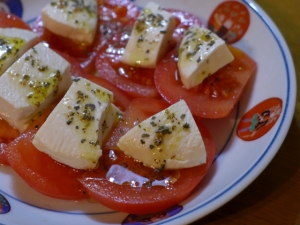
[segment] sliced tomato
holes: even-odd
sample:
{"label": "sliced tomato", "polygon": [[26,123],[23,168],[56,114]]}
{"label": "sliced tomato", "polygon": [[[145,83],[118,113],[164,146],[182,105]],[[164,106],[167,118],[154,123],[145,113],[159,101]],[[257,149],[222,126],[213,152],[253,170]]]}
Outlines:
{"label": "sliced tomato", "polygon": [[4,143],[0,143],[0,166],[1,164],[5,165],[9,165],[8,160],[7,162],[6,149],[6,144]]}
{"label": "sliced tomato", "polygon": [[[133,27],[133,23],[128,23],[115,31],[117,31],[114,36],[106,42],[106,44],[101,47],[96,58],[96,68],[100,76],[113,84],[133,97],[143,97],[158,98],[160,97],[154,85],[154,69],[137,68],[120,62],[123,51],[126,45],[132,29]],[[178,10],[167,9],[172,13],[176,20],[176,28],[173,36],[175,41],[170,43],[170,49],[177,43],[178,46],[186,29],[193,23],[202,24],[199,18],[189,13]],[[109,65],[106,65],[108,61]]]}
{"label": "sliced tomato", "polygon": [[70,63],[71,66],[70,71],[71,75],[74,77],[87,77],[87,73],[81,66],[79,62],[72,57],[65,53],[57,50],[54,50]]}
{"label": "sliced tomato", "polygon": [[235,59],[212,75],[208,76],[200,85],[192,89],[188,90],[183,87],[182,82],[178,78],[177,61],[175,60],[177,53],[177,49],[175,49],[171,52],[166,57],[158,66],[155,73],[155,80],[156,86],[162,97],[167,101],[172,104],[181,99],[185,100],[193,114],[193,115],[205,118],[219,118],[226,117],[233,109],[239,100],[245,87],[249,80],[256,70],[256,62],[243,52],[235,47],[229,46],[229,48]]}
{"label": "sliced tomato", "polygon": [[[109,156],[109,149],[105,150],[103,156],[100,160],[100,165],[97,170],[87,172],[80,180],[86,189],[88,194],[94,199],[104,205],[112,209],[129,213],[142,214],[160,211],[168,208],[183,201],[196,187],[207,172],[215,156],[215,146],[209,133],[201,123],[200,118],[195,119],[203,137],[207,152],[207,163],[196,167],[174,171],[163,171],[158,172],[150,168],[146,168],[139,163],[123,154],[119,151],[115,151],[117,156],[117,160],[113,159]],[[146,187],[145,185],[137,187],[133,187],[130,185],[121,185],[108,181],[106,178],[107,171],[110,165],[114,164],[118,161],[121,166],[136,172],[140,175],[148,175],[149,179],[153,179],[164,178],[171,174],[173,177],[176,173],[177,181],[169,188],[158,186]],[[128,128],[129,123],[132,127],[136,121],[141,121],[147,117],[165,108],[166,103],[161,101],[150,99],[134,99],[124,115],[124,119],[123,128],[125,133]],[[119,136],[116,133],[112,135]],[[153,108],[154,105],[159,107]]]}
{"label": "sliced tomato", "polygon": [[12,140],[19,136],[19,131],[16,129],[10,126],[5,120],[0,118],[0,140]]}
{"label": "sliced tomato", "polygon": [[170,9],[166,9],[172,14],[176,21],[176,27],[173,34],[173,37],[177,44],[178,45],[179,45],[187,28],[194,24],[203,25],[203,23],[200,19],[200,18],[193,14],[180,10]]}
{"label": "sliced tomato", "polygon": [[91,81],[113,92],[114,98],[113,103],[117,106],[123,111],[128,107],[132,99],[131,97],[127,96],[127,94],[122,91],[115,86],[105,80],[100,77],[92,75],[88,75],[86,78]]}
{"label": "sliced tomato", "polygon": [[10,13],[2,12],[0,10],[0,27],[3,28],[19,28],[24,29],[31,30],[31,27],[25,22],[22,19],[15,15]]}
{"label": "sliced tomato", "polygon": [[54,160],[46,154],[36,149],[32,142],[32,140],[37,130],[43,123],[54,107],[54,105],[43,112],[43,114],[26,129],[26,131],[6,146],[6,153],[8,162],[20,177],[30,186],[37,191],[45,195],[56,198],[69,200],[76,199],[81,199],[86,197],[82,188],[82,185],[78,182],[77,178],[82,176],[83,172],[61,164]]}
{"label": "sliced tomato", "polygon": [[94,62],[97,50],[110,38],[112,34],[113,36],[118,25],[120,28],[124,24],[134,20],[137,17],[139,10],[135,4],[130,1],[126,0],[99,0],[98,3],[98,28],[95,36],[94,41],[91,45],[87,45],[83,43],[76,43],[69,39],[55,34],[45,28],[43,24],[42,17],[38,16],[36,20],[32,26],[33,31],[37,33],[42,41],[44,41],[48,43],[52,49],[56,49],[61,51],[76,59],[87,72],[94,73]]}
{"label": "sliced tomato", "polygon": [[130,23],[135,20],[138,16],[140,12],[136,4],[135,5],[132,1],[126,0],[98,0],[98,8],[99,18],[103,21],[117,21],[124,24],[129,23]]}
{"label": "sliced tomato", "polygon": [[[134,15],[126,19],[124,24],[123,19],[114,22],[108,14],[113,12],[109,10],[103,13],[106,17],[110,18],[109,23],[102,22],[105,29],[106,43],[102,45],[97,54],[95,62],[97,73],[104,79],[113,84],[132,97],[153,97],[155,98],[160,97],[155,87],[154,80],[154,69],[138,68],[121,63],[121,58],[125,47],[132,31],[135,20],[140,13],[137,9],[130,13]],[[124,3],[122,0],[111,1],[111,5],[122,8]],[[110,6],[110,9],[114,8]]]}
{"label": "sliced tomato", "polygon": [[[142,97],[159,98],[160,96],[155,86],[154,81],[154,69],[148,69],[136,68],[128,66],[119,62],[113,63],[108,59],[101,54],[99,54],[96,59],[96,68],[100,77],[106,80],[125,92],[132,97]],[[132,79],[125,78],[127,77],[132,77]],[[135,81],[131,80],[134,79]]]}
{"label": "sliced tomato", "polygon": [[58,163],[46,154],[41,152],[34,147],[32,143],[32,140],[36,132],[32,131],[21,134],[20,136],[7,146],[7,158],[10,165],[23,180],[30,186],[37,191],[45,195],[52,197],[71,200],[72,199],[80,199],[85,197],[81,184],[76,180],[83,172],[79,171],[67,166]]}
{"label": "sliced tomato", "polygon": [[41,16],[38,16],[35,22],[31,26],[33,31],[39,36],[41,41],[48,43],[50,48],[63,52],[79,60],[84,60],[88,58],[91,53],[95,50],[94,46],[97,46],[99,43],[99,38],[95,38],[95,40],[93,44],[88,46],[84,44],[82,44],[76,43],[69,39],[55,34],[50,31],[44,27],[43,23],[42,18]]}
{"label": "sliced tomato", "polygon": [[10,165],[8,163],[5,151],[6,151],[6,145],[13,140],[19,136],[19,131],[16,129],[12,127],[4,120],[0,118],[0,164]]}
{"label": "sliced tomato", "polygon": [[122,136],[130,129],[135,125],[140,122],[141,122],[157,112],[161,111],[169,106],[170,105],[166,102],[161,100],[144,98],[133,99],[130,105],[126,110],[123,115],[123,117],[127,119],[119,122],[109,139],[104,144],[104,148],[111,149],[117,149],[117,143],[121,136]]}

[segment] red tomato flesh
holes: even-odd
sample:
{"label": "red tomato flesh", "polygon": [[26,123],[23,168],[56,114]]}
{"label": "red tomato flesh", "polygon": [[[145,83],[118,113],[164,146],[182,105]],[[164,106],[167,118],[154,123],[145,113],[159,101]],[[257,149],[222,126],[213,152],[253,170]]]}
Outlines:
{"label": "red tomato flesh", "polygon": [[[131,31],[133,28],[133,22],[125,25],[114,25],[114,34],[99,50],[97,54],[95,63],[98,74],[104,79],[113,84],[131,96],[139,98],[140,97],[161,98],[154,84],[154,69],[138,68],[121,63],[121,57],[130,35]],[[169,44],[171,49],[175,44],[179,45],[185,30],[192,24],[196,23],[201,25],[202,24],[199,18],[189,13],[176,10],[169,10],[175,18],[177,24],[173,36],[175,43],[173,41]],[[112,26],[111,24],[106,26]]]}
{"label": "red tomato flesh", "polygon": [[175,49],[168,54],[161,62],[156,69],[155,74],[155,80],[156,86],[162,97],[168,102],[172,104],[182,99],[184,99],[189,107],[193,115],[205,118],[219,118],[226,117],[233,109],[239,100],[246,85],[256,69],[256,63],[242,51],[232,46],[228,46],[235,58],[233,61],[222,68],[215,73],[209,76],[198,86],[189,90],[185,89],[179,78],[179,73],[177,69],[177,61],[175,60],[177,53],[177,49]]}
{"label": "red tomato flesh", "polygon": [[173,35],[174,40],[176,41],[177,45],[180,45],[180,43],[182,39],[187,28],[188,28],[192,25],[196,24],[200,25],[204,25],[203,24],[199,17],[198,17],[193,14],[179,10],[171,9],[166,9],[172,14],[176,21],[176,26]]}
{"label": "red tomato flesh", "polygon": [[[125,77],[118,74],[121,67],[115,69],[109,61],[108,59],[104,58],[99,55],[96,59],[96,68],[100,77],[106,80],[125,92],[132,97],[145,97],[156,98],[160,97],[160,96],[154,84],[153,75],[154,75],[154,71],[152,68],[150,73],[144,77],[142,71],[148,71],[151,69],[140,69],[131,67],[135,71],[133,72],[136,76],[136,80],[140,80],[137,82],[133,82]],[[149,85],[145,84],[140,84],[143,83],[144,78],[146,83],[150,83]],[[115,67],[119,67],[116,64]],[[126,71],[125,74],[129,74]],[[130,68],[127,66],[129,69],[130,72]]]}
{"label": "red tomato flesh", "polygon": [[0,164],[9,165],[6,155],[6,145],[19,136],[19,131],[10,126],[6,121],[0,118]]}
{"label": "red tomato flesh", "polygon": [[75,199],[80,199],[85,197],[81,184],[76,180],[82,173],[82,172],[58,163],[44,153],[41,152],[32,145],[32,140],[36,132],[32,131],[30,132],[24,133],[7,146],[7,155],[8,161],[11,166],[22,179],[30,186],[37,191],[43,194],[51,197],[70,200]]}
{"label": "red tomato flesh", "polygon": [[30,186],[37,191],[45,195],[56,198],[70,200],[86,198],[82,186],[77,179],[81,176],[83,172],[61,164],[55,161],[46,154],[36,149],[32,142],[32,140],[37,130],[44,122],[54,106],[52,106],[43,113],[41,117],[30,125],[25,132],[9,144],[6,147],[7,160],[11,166],[22,179]]}
{"label": "red tomato flesh", "polygon": [[5,165],[9,165],[8,160],[7,162],[6,149],[6,144],[4,143],[0,143],[0,166],[1,164]]}
{"label": "red tomato flesh", "polygon": [[19,28],[24,29],[31,30],[30,26],[27,23],[17,16],[13,14],[9,13],[1,12],[0,10],[0,27],[3,28]]}
{"label": "red tomato flesh", "polygon": [[[94,199],[100,203],[112,209],[129,213],[142,214],[160,211],[168,208],[183,201],[196,187],[207,172],[215,156],[215,146],[209,133],[201,123],[200,118],[195,119],[203,137],[207,152],[207,163],[199,166],[187,169],[183,169],[174,171],[167,171],[160,172],[143,166],[138,162],[126,156],[121,151],[115,151],[117,157],[117,161],[108,156],[109,149],[105,150],[103,155],[100,160],[100,164],[98,169],[86,173],[80,180],[86,189],[88,194]],[[106,179],[106,175],[109,167],[118,162],[121,166],[136,172],[140,175],[147,176],[150,180],[154,179],[159,180],[170,175],[178,180],[172,185],[168,187],[158,186],[146,187],[145,185],[137,187],[130,186],[130,180],[125,184],[121,185],[111,182]],[[161,105],[155,109],[149,105],[159,105],[159,100],[141,99],[135,99],[126,111],[124,115],[124,130],[127,130],[128,123],[132,125],[132,121],[143,121],[149,114],[153,115],[152,111],[160,111],[161,108],[165,108],[166,103],[161,101]],[[140,114],[141,110],[144,113]]]}
{"label": "red tomato flesh", "polygon": [[123,24],[119,26],[121,27],[127,23],[134,20],[140,12],[137,6],[130,1],[124,0],[98,0],[98,26],[94,41],[91,45],[87,45],[83,43],[76,43],[69,39],[55,34],[48,30],[43,26],[43,21],[40,15],[32,26],[33,31],[38,34],[41,40],[47,42],[51,48],[61,51],[76,59],[87,72],[92,73],[94,72],[94,62],[97,50],[116,32],[114,31],[116,23]]}
{"label": "red tomato flesh", "polygon": [[71,76],[76,77],[81,77],[85,78],[87,77],[87,73],[81,66],[79,62],[72,57],[65,53],[57,50],[55,50],[58,54],[62,56],[63,58],[69,62],[71,66],[70,71]]}

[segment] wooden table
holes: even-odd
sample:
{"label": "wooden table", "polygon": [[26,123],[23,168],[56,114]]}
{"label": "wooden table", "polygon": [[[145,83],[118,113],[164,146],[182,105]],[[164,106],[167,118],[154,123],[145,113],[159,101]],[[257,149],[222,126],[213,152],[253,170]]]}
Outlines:
{"label": "wooden table", "polygon": [[[204,218],[197,221],[191,224],[211,225],[215,224],[220,225],[226,224],[235,225],[300,225],[300,130],[300,92],[298,92],[295,114],[290,128],[285,140],[276,156],[258,178],[240,194],[228,203]],[[267,13],[272,19],[282,33],[290,49],[294,61],[297,77],[297,84],[300,88],[300,0],[255,0]]]}

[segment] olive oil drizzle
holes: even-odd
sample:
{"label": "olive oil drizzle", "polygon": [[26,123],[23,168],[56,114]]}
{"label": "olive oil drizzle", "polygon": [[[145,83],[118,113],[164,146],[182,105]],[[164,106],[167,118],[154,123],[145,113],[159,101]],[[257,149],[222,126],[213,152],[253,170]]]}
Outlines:
{"label": "olive oil drizzle", "polygon": [[0,34],[0,70],[1,70],[4,64],[9,57],[12,56],[16,55],[19,51],[25,44],[26,43],[25,40],[21,39],[22,38],[13,37],[1,36]]}
{"label": "olive oil drizzle", "polygon": [[[33,68],[33,73],[27,73],[21,74],[14,71],[13,69],[9,71],[10,77],[22,87],[26,88],[28,91],[26,95],[29,103],[38,107],[43,103],[50,94],[54,96],[58,93],[59,87],[59,83],[62,79],[62,73],[58,70],[54,70],[48,67],[48,65],[43,65],[39,58],[38,52],[33,48],[27,53],[24,59],[19,59],[15,64],[23,65],[22,68],[29,67]],[[39,73],[42,76],[38,76]]]}

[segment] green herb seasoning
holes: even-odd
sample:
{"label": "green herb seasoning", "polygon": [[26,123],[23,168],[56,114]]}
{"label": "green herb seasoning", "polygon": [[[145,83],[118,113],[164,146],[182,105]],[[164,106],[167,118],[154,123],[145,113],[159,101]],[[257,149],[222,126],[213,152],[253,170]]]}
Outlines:
{"label": "green herb seasoning", "polygon": [[[185,41],[180,47],[178,51],[179,53],[179,58],[182,60],[187,60],[189,61],[194,60],[198,63],[202,61],[203,56],[201,55],[199,56],[198,54],[201,49],[205,47],[206,52],[207,51],[212,47],[215,45],[217,38],[215,35],[212,35],[212,32],[208,30],[202,30],[196,27],[191,26],[185,33]],[[196,54],[198,56],[195,58]]]}
{"label": "green herb seasoning", "polygon": [[[86,28],[88,25],[85,21],[87,17],[92,18],[96,18],[97,16],[97,5],[92,2],[85,1],[81,0],[55,0],[49,4],[57,10],[64,12],[67,16],[67,20],[70,21],[78,26],[82,28]],[[82,13],[87,16],[83,16],[84,19],[78,19],[77,13]]]}
{"label": "green herb seasoning", "polygon": [[[65,109],[66,120],[66,124],[72,126],[80,138],[79,140],[82,144],[92,146],[99,146],[98,134],[100,115],[99,114],[104,107],[111,107],[104,103],[110,103],[112,100],[112,96],[110,92],[94,84],[87,80],[78,78],[73,80],[73,83],[68,92],[64,98],[65,100],[63,104]],[[102,134],[108,129],[108,125],[106,120],[104,120],[100,123]],[[118,120],[123,116],[119,113],[115,113],[116,120]],[[106,109],[110,111],[110,108]]]}
{"label": "green herb seasoning", "polygon": [[18,68],[30,67],[34,67],[32,71],[24,74],[15,73],[14,69],[9,70],[9,74],[13,81],[18,83],[29,91],[26,94],[28,102],[39,107],[46,99],[50,94],[56,95],[59,87],[59,83],[62,79],[62,75],[59,70],[55,70],[48,68],[48,65],[44,65],[39,61],[39,56],[35,50],[31,48],[31,51],[23,58],[15,62],[15,67]]}
{"label": "green herb seasoning", "polygon": [[25,45],[26,41],[20,38],[12,37],[1,36],[0,34],[0,70],[1,70],[4,64],[9,57],[16,55],[19,51],[19,49],[23,47]]}

